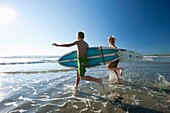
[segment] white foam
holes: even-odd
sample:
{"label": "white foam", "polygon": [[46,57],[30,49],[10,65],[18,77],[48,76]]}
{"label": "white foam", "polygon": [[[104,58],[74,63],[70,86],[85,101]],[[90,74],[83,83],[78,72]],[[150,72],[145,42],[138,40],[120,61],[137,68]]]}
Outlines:
{"label": "white foam", "polygon": [[144,56],[143,59],[143,61],[154,61],[152,57],[150,56]]}
{"label": "white foam", "polygon": [[78,106],[74,105],[73,104],[73,108],[78,109]]}
{"label": "white foam", "polygon": [[157,62],[164,62],[169,63],[170,61],[170,56],[144,56],[142,60],[143,61]]}
{"label": "white foam", "polygon": [[60,107],[66,107],[64,106],[68,103],[66,102],[62,103],[64,104],[56,105]]}
{"label": "white foam", "polygon": [[11,105],[17,107],[19,105],[15,103],[17,102],[6,102],[8,103],[4,103],[4,105],[9,106]]}
{"label": "white foam", "polygon": [[108,103],[108,101],[107,101],[103,103],[102,103],[105,108]]}
{"label": "white foam", "polygon": [[93,109],[92,112],[97,113],[101,113],[103,111],[101,109],[94,111]]}
{"label": "white foam", "polygon": [[113,83],[117,82],[118,80],[116,76],[112,71],[113,70],[109,70],[109,81]]}
{"label": "white foam", "polygon": [[81,113],[88,110],[88,108],[85,108],[83,109],[78,113]]}
{"label": "white foam", "polygon": [[8,112],[11,113],[17,112],[16,113],[18,112],[21,113],[27,112],[27,110],[21,109],[17,109],[19,110],[15,110]]}
{"label": "white foam", "polygon": [[49,103],[47,104],[41,105],[40,107],[52,106],[56,106],[56,104]]}
{"label": "white foam", "polygon": [[164,76],[160,74],[158,74],[158,81],[165,84],[166,85],[170,85],[170,82],[167,81],[165,77],[166,76]]}
{"label": "white foam", "polygon": [[30,88],[34,91],[33,94],[34,95],[38,94],[36,89],[35,88],[28,85],[28,88]]}
{"label": "white foam", "polygon": [[34,103],[36,102],[34,101],[33,100],[29,98],[25,98],[22,96],[21,96],[17,99],[27,101]]}

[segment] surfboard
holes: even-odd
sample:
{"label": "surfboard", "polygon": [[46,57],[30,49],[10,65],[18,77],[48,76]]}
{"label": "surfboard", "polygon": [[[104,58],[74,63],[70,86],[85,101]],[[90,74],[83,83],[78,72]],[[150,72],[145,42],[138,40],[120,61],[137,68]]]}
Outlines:
{"label": "surfboard", "polygon": [[135,51],[128,50],[124,49],[117,49],[120,51],[116,54],[118,54],[120,58],[120,62],[137,62],[142,61],[143,57],[143,55]]}
{"label": "surfboard", "polygon": [[[101,65],[103,65],[111,61],[113,61],[119,59],[119,57],[116,53],[119,51],[116,49],[115,49],[108,47],[104,47],[100,46],[102,47],[92,47],[88,48],[87,53],[87,66],[85,67],[91,67]],[[77,51],[75,50],[76,51],[72,51],[68,53],[67,53],[60,58],[59,57],[58,63],[63,66],[70,67],[78,68],[77,67]]]}

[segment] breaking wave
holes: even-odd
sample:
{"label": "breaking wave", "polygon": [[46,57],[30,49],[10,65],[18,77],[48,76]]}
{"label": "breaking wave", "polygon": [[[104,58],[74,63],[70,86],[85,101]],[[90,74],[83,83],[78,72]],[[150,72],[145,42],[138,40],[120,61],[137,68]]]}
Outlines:
{"label": "breaking wave", "polygon": [[144,56],[143,59],[144,62],[155,62],[166,63],[170,63],[170,56]]}
{"label": "breaking wave", "polygon": [[10,57],[0,57],[0,65],[13,65],[28,64],[33,64],[48,63],[52,63],[57,62],[59,57],[57,56],[12,56]]}

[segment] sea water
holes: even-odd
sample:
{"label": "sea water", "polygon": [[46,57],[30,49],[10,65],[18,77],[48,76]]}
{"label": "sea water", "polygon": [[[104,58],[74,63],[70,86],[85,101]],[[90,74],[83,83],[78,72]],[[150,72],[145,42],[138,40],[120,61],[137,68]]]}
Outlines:
{"label": "sea water", "polygon": [[123,73],[123,79],[115,83],[109,81],[109,73],[107,69],[106,70],[107,65],[97,66],[98,67],[87,68],[86,75],[92,76],[98,78],[102,78],[105,86],[105,90],[96,83],[87,81],[80,81],[79,87],[78,91],[74,89],[75,81],[76,69],[72,69],[64,67],[58,64],[57,61],[59,57],[57,56],[13,56],[11,57],[0,57],[0,113],[170,113],[170,57],[145,56],[142,62],[120,62],[118,66],[124,68]]}

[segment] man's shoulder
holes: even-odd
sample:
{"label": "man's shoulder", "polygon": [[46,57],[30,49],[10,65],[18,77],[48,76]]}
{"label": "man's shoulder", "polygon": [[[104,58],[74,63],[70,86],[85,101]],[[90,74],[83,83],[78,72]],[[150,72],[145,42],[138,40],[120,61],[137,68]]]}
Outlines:
{"label": "man's shoulder", "polygon": [[83,43],[87,44],[88,43],[83,40],[74,41],[77,43]]}
{"label": "man's shoulder", "polygon": [[88,48],[89,46],[87,42],[85,42],[87,46]]}

